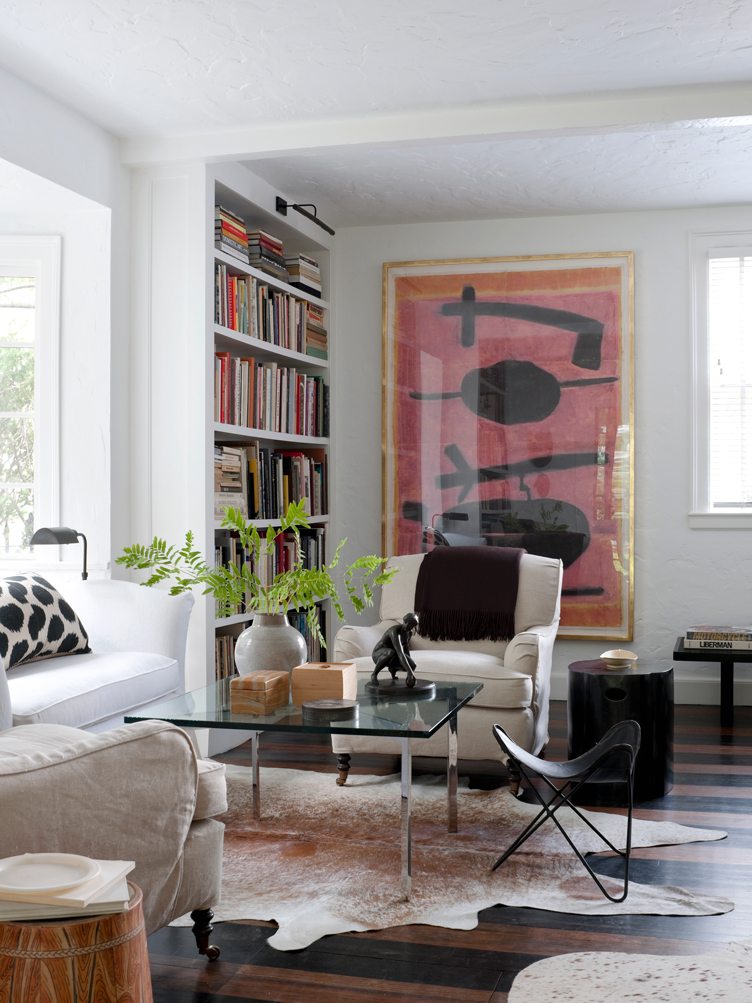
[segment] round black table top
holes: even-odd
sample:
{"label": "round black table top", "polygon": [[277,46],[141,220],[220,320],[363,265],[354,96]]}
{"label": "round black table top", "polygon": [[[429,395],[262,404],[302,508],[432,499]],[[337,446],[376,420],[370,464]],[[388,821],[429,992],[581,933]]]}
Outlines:
{"label": "round black table top", "polygon": [[606,675],[615,677],[624,676],[641,676],[672,672],[674,668],[670,665],[655,665],[638,661],[630,663],[629,667],[609,668],[601,658],[593,660],[577,661],[569,664],[569,671],[594,675]]}

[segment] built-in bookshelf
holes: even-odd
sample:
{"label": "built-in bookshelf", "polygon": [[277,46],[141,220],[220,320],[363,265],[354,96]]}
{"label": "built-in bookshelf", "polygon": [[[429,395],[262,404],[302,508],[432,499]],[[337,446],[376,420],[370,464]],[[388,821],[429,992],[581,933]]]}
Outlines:
{"label": "built-in bookshelf", "polygon": [[[250,559],[234,534],[221,525],[227,507],[238,508],[263,531],[276,524],[290,501],[304,501],[310,516],[311,530],[301,532],[300,548],[306,566],[320,566],[326,559],[327,532],[330,520],[329,381],[329,304],[327,300],[329,236],[313,234],[311,226],[276,214],[266,186],[233,165],[224,172],[220,165],[213,170],[211,281],[211,355],[213,412],[212,503],[215,563],[241,566]],[[218,679],[234,673],[234,639],[252,618],[242,610],[214,610],[214,673]],[[297,558],[295,539],[287,533],[277,539],[274,551],[255,571],[264,582]],[[302,614],[288,610],[291,622],[306,636],[312,661],[323,655]],[[327,611],[322,608],[321,621],[325,633]]]}

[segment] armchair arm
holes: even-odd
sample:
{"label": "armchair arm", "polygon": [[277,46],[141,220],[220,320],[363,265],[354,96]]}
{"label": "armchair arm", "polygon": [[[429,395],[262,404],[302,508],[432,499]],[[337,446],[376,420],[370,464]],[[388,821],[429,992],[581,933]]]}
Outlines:
{"label": "armchair arm", "polygon": [[336,634],[333,647],[333,661],[345,661],[364,656],[370,656],[374,647],[383,634],[387,627],[396,621],[387,621],[374,625],[343,625]]}
{"label": "armchair arm", "polygon": [[147,929],[154,929],[169,914],[181,883],[183,852],[194,812],[197,788],[197,761],[188,735],[174,725],[151,721],[127,725],[105,733],[93,734],[64,726],[39,724],[18,726],[0,734],[0,812],[3,856],[31,852],[70,852],[103,859],[135,859],[133,879],[142,889]]}
{"label": "armchair arm", "polygon": [[189,619],[194,599],[188,592],[174,597],[162,590],[143,586],[135,583],[110,579],[98,579],[65,584],[64,596],[79,616],[88,634],[92,649],[102,651],[141,651],[162,654],[176,659],[181,669],[181,681],[184,675],[185,650]]}
{"label": "armchair arm", "polygon": [[550,684],[554,643],[558,626],[558,620],[554,624],[532,627],[514,636],[508,644],[504,654],[504,667],[530,675],[533,685],[533,695],[532,706],[536,721],[536,733],[533,751],[536,755],[548,741],[548,727]]}

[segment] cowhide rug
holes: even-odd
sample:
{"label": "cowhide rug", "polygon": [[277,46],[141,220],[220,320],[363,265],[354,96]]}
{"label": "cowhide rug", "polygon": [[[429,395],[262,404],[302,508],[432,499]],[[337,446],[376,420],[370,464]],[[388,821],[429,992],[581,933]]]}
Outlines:
{"label": "cowhide rug", "polygon": [[[479,911],[496,904],[587,914],[710,915],[732,910],[731,901],[667,886],[641,886],[631,882],[627,902],[615,905],[602,895],[553,825],[548,822],[496,872],[491,871],[492,863],[537,810],[515,799],[505,787],[491,792],[460,789],[458,796],[459,832],[450,835],[446,828],[446,794],[444,777],[417,778],[413,785],[412,898],[403,902],[400,893],[400,787],[398,776],[351,776],[345,788],[336,786],[334,773],[261,768],[261,821],[252,820],[250,770],[229,766],[222,898],[215,911],[216,921],[239,919],[273,920],[280,926],[268,942],[280,951],[304,948],[326,934],[382,929],[407,924],[427,924],[457,929],[475,929]],[[690,828],[672,823],[634,820],[633,847],[722,839],[726,832]],[[590,853],[604,848],[588,827],[567,810],[579,847]],[[623,845],[625,817],[599,812],[597,821],[615,845]]]}
{"label": "cowhide rug", "polygon": [[714,952],[690,956],[665,956],[600,952],[569,954],[542,960],[525,969],[516,977],[508,996],[508,1003],[602,1003],[606,1000],[617,1000],[635,1003],[744,1003],[752,999],[752,941],[731,944]]}

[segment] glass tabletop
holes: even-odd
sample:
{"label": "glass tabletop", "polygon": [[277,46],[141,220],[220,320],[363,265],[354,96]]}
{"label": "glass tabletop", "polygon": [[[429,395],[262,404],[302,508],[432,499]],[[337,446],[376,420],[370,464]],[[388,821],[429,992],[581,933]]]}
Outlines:
{"label": "glass tabletop", "polygon": [[157,719],[167,721],[183,727],[202,727],[335,734],[358,734],[419,738],[429,738],[484,687],[482,683],[444,680],[436,682],[435,692],[427,694],[385,696],[366,689],[367,678],[359,680],[356,702],[352,717],[341,720],[304,719],[302,707],[287,705],[269,713],[252,714],[232,712],[230,702],[230,679],[225,679],[203,688],[140,708],[138,713],[124,716],[126,722]]}

